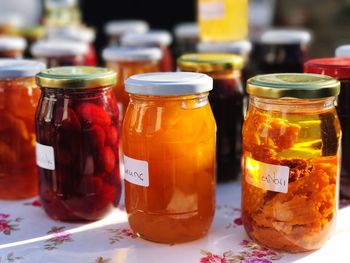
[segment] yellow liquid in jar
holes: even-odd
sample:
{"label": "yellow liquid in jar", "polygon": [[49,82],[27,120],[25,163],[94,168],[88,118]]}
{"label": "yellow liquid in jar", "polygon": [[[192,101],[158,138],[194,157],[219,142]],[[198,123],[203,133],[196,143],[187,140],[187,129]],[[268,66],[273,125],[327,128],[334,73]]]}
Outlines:
{"label": "yellow liquid in jar", "polygon": [[200,29],[200,40],[203,41],[223,42],[239,40],[247,37],[248,33],[248,0],[198,0],[198,21]]}

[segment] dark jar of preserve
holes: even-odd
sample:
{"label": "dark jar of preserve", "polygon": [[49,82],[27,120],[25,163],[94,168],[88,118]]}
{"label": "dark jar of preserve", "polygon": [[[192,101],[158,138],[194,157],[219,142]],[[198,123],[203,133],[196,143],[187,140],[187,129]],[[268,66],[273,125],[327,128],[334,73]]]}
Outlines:
{"label": "dark jar of preserve", "polygon": [[105,68],[83,67],[62,67],[48,69],[38,74],[36,80],[42,91],[36,114],[36,133],[37,137],[36,154],[40,182],[39,187],[40,197],[44,208],[48,215],[55,219],[69,221],[96,220],[101,218],[119,203],[121,191],[118,151],[118,110],[116,101],[112,93],[112,87],[116,82],[116,73]]}

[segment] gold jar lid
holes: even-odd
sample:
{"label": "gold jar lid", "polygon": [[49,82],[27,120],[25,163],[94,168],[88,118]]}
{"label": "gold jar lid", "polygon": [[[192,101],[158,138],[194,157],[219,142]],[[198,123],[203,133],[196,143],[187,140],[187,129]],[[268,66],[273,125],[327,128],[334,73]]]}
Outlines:
{"label": "gold jar lid", "polygon": [[40,87],[47,88],[75,89],[94,88],[100,87],[111,86],[116,84],[116,74],[113,70],[105,68],[96,67],[78,66],[70,66],[66,67],[59,67],[47,69],[42,71],[36,75],[36,82]]}
{"label": "gold jar lid", "polygon": [[274,99],[286,99],[290,98],[303,99],[311,99],[331,97],[339,94],[340,90],[340,82],[332,77],[317,74],[295,73],[281,73],[279,74],[273,74],[259,75],[249,79],[247,82],[247,93],[253,96]]}
{"label": "gold jar lid", "polygon": [[177,65],[181,70],[186,71],[192,71],[205,73],[221,71],[228,70],[241,70],[244,65],[244,61],[242,57],[238,55],[230,54],[203,53],[198,54],[186,54],[181,56],[177,61]]}

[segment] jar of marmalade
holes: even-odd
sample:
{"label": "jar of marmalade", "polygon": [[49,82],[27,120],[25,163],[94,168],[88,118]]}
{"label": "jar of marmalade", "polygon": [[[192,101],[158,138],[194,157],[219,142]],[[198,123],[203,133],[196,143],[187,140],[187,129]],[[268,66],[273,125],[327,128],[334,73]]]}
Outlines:
{"label": "jar of marmalade", "polygon": [[241,77],[241,70],[243,66],[243,60],[241,56],[226,54],[206,54],[189,54],[181,56],[176,63],[181,71],[187,71],[198,72],[207,74],[213,78],[213,89],[209,95],[209,100],[216,120],[217,128],[217,159],[217,178],[219,182],[232,180],[237,178],[240,173],[241,145],[241,135],[243,116],[243,91]]}
{"label": "jar of marmalade", "polygon": [[130,102],[123,123],[123,140],[125,175],[125,202],[129,223],[133,231],[145,239],[157,242],[173,244],[197,239],[207,234],[213,218],[215,209],[215,142],[216,132],[215,121],[208,100],[208,93],[212,88],[212,81],[210,77],[199,73],[176,72],[174,73],[149,73],[131,76],[126,82],[126,91],[130,93]]}
{"label": "jar of marmalade", "polygon": [[36,87],[34,75],[46,68],[44,64],[37,62],[28,60],[0,59],[0,152],[0,199],[11,199],[28,198],[37,195],[38,187],[38,179],[35,161],[35,133],[33,121],[37,104],[40,94],[40,90]]}
{"label": "jar of marmalade", "polygon": [[162,57],[160,63],[160,70],[163,72],[173,71],[173,61],[171,52],[169,47],[172,42],[172,38],[171,34],[167,31],[163,30],[155,30],[143,34],[133,33],[129,33],[124,35],[121,39],[121,45],[125,46],[136,47],[154,47],[162,49]]}
{"label": "jar of marmalade", "polygon": [[25,39],[21,37],[0,36],[0,58],[22,58],[27,44]]}
{"label": "jar of marmalade", "polygon": [[65,66],[81,66],[86,64],[85,57],[88,51],[88,47],[87,43],[62,40],[42,40],[33,44],[31,48],[31,52],[34,58],[38,59],[46,64],[48,68],[52,67]]}
{"label": "jar of marmalade", "polygon": [[118,76],[118,80],[116,85],[114,88],[114,93],[118,102],[119,111],[120,117],[120,121],[122,121],[127,107],[129,102],[129,94],[125,91],[124,84],[125,80],[132,75],[149,72],[158,72],[160,68],[159,64],[162,54],[161,50],[157,48],[143,48],[123,47],[119,47],[115,46],[113,47],[109,47],[103,50],[103,58],[106,62],[106,66],[116,71]]}
{"label": "jar of marmalade", "polygon": [[337,110],[341,124],[343,134],[342,139],[342,158],[341,163],[340,186],[340,198],[350,199],[350,159],[348,159],[350,155],[350,57],[347,58],[343,57],[337,58],[327,58],[313,59],[306,62],[304,66],[305,73],[315,73],[327,75],[338,79],[341,83],[341,91],[337,100]]}
{"label": "jar of marmalade", "polygon": [[243,127],[242,188],[242,217],[244,226],[249,236],[254,240],[265,246],[275,249],[291,252],[298,252],[314,250],[320,248],[330,237],[335,226],[337,211],[338,182],[340,154],[340,142],[341,134],[340,125],[335,107],[335,97],[339,92],[339,82],[331,77],[314,74],[283,73],[279,74],[261,75],[248,80],[247,90],[250,95],[250,104]]}
{"label": "jar of marmalade", "polygon": [[101,218],[105,215],[114,207],[118,205],[121,192],[121,185],[119,171],[118,128],[118,108],[112,92],[112,87],[116,81],[116,75],[114,71],[102,68],[86,67],[62,67],[60,68],[52,68],[41,72],[37,75],[36,80],[42,91],[35,118],[37,139],[36,148],[36,156],[40,179],[39,191],[42,204],[47,214],[54,219],[68,221],[96,220]]}

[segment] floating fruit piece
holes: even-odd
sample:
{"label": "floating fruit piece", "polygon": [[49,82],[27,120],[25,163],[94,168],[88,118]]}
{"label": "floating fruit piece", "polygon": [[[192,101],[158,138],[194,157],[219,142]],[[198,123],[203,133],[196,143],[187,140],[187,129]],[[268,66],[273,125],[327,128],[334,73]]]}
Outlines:
{"label": "floating fruit piece", "polygon": [[95,125],[92,125],[90,129],[85,130],[86,133],[87,131],[88,137],[93,147],[98,149],[102,149],[105,143],[106,137],[106,135],[104,129],[99,126],[94,124]]}
{"label": "floating fruit piece", "polygon": [[16,162],[17,158],[17,156],[16,151],[15,151],[8,145],[0,141],[0,164],[8,165],[12,165]]}
{"label": "floating fruit piece", "polygon": [[0,131],[2,131],[6,130],[14,136],[17,136],[25,140],[29,140],[30,138],[26,125],[24,121],[18,118],[17,118],[11,114],[4,112],[3,112],[0,117]]}
{"label": "floating fruit piece", "polygon": [[83,103],[78,106],[76,111],[80,118],[83,123],[93,124],[97,124],[103,126],[109,126],[111,123],[111,118],[107,112],[101,107],[93,103]]}
{"label": "floating fruit piece", "polygon": [[118,133],[117,128],[116,128],[112,126],[108,127],[108,128],[106,132],[106,138],[107,144],[111,145],[115,145],[117,143],[118,139]]}
{"label": "floating fruit piece", "polygon": [[103,148],[102,157],[102,164],[104,168],[104,170],[108,173],[112,172],[114,168],[116,163],[116,159],[113,151],[111,147],[107,146]]}

